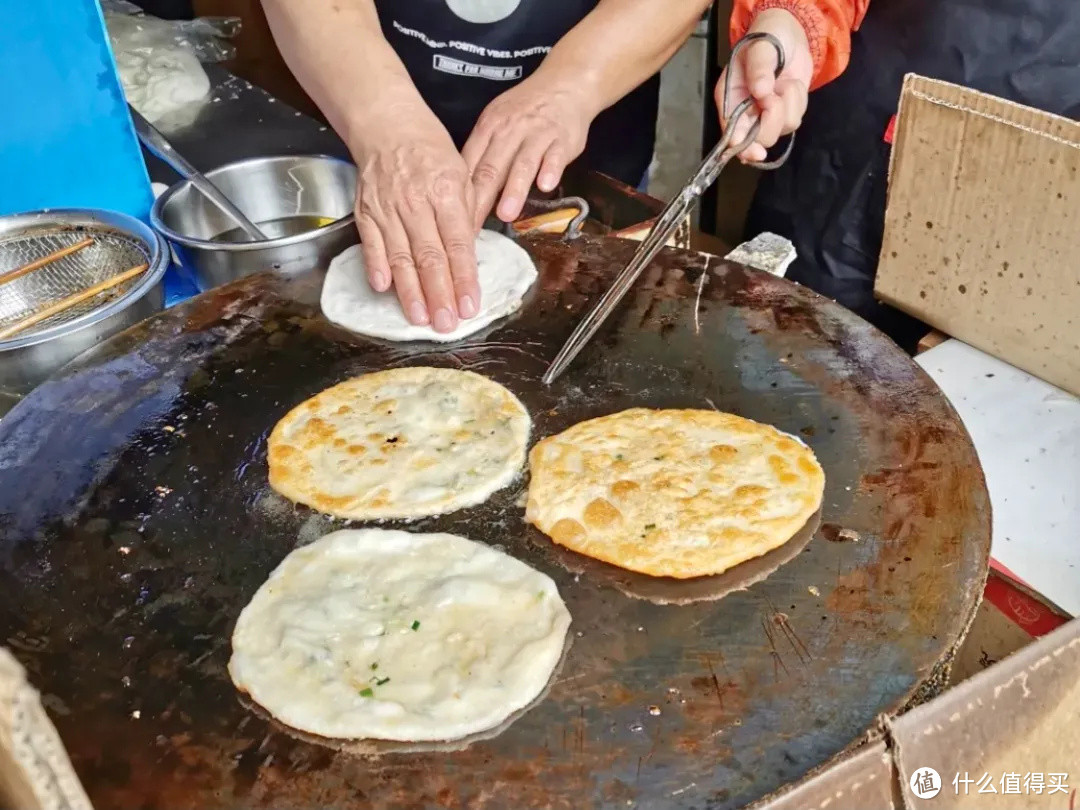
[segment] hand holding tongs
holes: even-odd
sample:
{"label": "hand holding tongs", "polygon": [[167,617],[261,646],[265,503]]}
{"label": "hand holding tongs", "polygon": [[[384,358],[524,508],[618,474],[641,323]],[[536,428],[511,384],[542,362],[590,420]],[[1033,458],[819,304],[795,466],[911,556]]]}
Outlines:
{"label": "hand holding tongs", "polygon": [[[749,96],[737,105],[728,118],[727,112],[731,75],[730,68],[725,75],[720,115],[728,121],[723,136],[701,164],[695,174],[663,210],[629,263],[602,298],[578,326],[543,376],[544,383],[549,384],[561,374],[593,336],[643,271],[666,243],[703,194],[715,181],[729,161],[753,143],[760,127],[760,119],[755,119],[745,139],[732,148],[730,142],[738,122],[756,102]],[[780,41],[773,35],[761,31],[746,35],[733,46],[731,60],[745,47],[758,40],[766,40],[776,49],[778,60],[776,75],[778,79],[785,65],[785,55]],[[794,139],[792,135],[783,154],[776,160],[749,164],[764,170],[776,169],[790,156]]]}

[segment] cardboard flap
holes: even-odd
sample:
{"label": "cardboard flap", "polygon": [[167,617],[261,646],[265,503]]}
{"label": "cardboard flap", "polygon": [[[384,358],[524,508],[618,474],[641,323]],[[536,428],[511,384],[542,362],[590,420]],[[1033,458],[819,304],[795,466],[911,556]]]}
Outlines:
{"label": "cardboard flap", "polygon": [[921,802],[911,791],[911,781],[929,768],[936,772],[935,783],[941,794],[934,799],[934,808],[1000,807],[1015,810],[1071,806],[1077,778],[1075,764],[1080,756],[1080,737],[1075,730],[1080,710],[1080,621],[1074,621],[890,723],[891,735],[905,797],[912,807]]}
{"label": "cardboard flap", "polygon": [[891,163],[883,242],[875,290],[880,298],[943,331],[1065,389],[1080,394],[1080,123],[947,83],[908,74],[903,85]]}
{"label": "cardboard flap", "polygon": [[844,757],[825,770],[800,782],[791,788],[752,806],[746,810],[822,810],[831,806],[837,810],[856,807],[860,810],[897,810],[901,805],[897,789],[897,777],[893,761],[884,741],[878,741]]}

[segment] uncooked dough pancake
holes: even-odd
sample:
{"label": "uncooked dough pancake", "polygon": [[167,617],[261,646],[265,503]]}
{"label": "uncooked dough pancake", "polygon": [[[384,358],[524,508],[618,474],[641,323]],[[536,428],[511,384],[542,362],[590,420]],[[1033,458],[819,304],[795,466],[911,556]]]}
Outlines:
{"label": "uncooked dough pancake", "polygon": [[492,231],[484,230],[476,238],[478,281],[481,293],[480,310],[473,318],[461,320],[457,328],[449,333],[438,333],[430,326],[419,326],[409,323],[393,289],[382,293],[374,291],[368,282],[361,246],[352,246],[332,260],[321,292],[321,308],[327,319],[353,332],[394,341],[425,341],[448,342],[463,339],[518,309],[525,294],[537,278],[537,271],[529,254],[512,240]]}
{"label": "uncooked dough pancake", "polygon": [[661,410],[633,409],[577,424],[562,433],[539,442],[530,453],[531,480],[525,518],[559,544],[591,557],[648,575],[686,578],[717,574],[786,543],[821,506],[825,476],[812,451],[795,438],[772,427],[729,414],[706,410]]}
{"label": "uncooked dough pancake", "polygon": [[411,518],[441,514],[481,503],[516,477],[524,463],[531,418],[516,397],[501,385],[472,372],[438,368],[410,367],[368,374],[341,383],[298,405],[277,423],[268,440],[269,481],[274,490],[292,500],[338,517],[363,520]]}
{"label": "uncooked dough pancake", "polygon": [[242,611],[233,634],[229,672],[235,685],[280,721],[296,729],[331,738],[372,738],[402,741],[443,741],[489,730],[540,696],[561,657],[571,617],[551,578],[486,545],[448,534],[418,534],[378,529],[341,530],[288,554]]}

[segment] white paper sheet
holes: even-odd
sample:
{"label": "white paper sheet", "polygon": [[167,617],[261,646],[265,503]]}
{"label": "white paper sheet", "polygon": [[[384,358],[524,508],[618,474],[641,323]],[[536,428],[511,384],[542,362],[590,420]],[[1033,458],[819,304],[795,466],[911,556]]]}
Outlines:
{"label": "white paper sheet", "polygon": [[970,433],[983,467],[993,510],[992,556],[1041,594],[1075,616],[1080,614],[1080,399],[1064,391],[957,340],[949,340],[915,358],[947,395]]}

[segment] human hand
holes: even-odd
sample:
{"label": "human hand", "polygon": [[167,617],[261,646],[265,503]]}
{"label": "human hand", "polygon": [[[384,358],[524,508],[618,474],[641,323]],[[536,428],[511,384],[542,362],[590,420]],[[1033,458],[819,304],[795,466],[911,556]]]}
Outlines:
{"label": "human hand", "polygon": [[[748,32],[772,33],[779,41],[785,53],[785,68],[776,78],[777,56],[775,48],[766,39],[754,42],[743,48],[724,70],[715,89],[715,97],[723,129],[727,127],[726,116],[748,97],[753,97],[761,123],[755,139],[738,157],[742,162],[761,162],[767,159],[767,149],[775,144],[781,136],[797,129],[806,110],[809,88],[813,73],[813,61],[806,33],[794,15],[784,9],[768,9],[757,14]],[[749,111],[737,123],[730,142],[734,145],[745,140],[753,123],[753,114]],[[727,110],[723,109],[724,82],[729,69],[732,75]]]}
{"label": "human hand", "polygon": [[360,142],[352,151],[359,168],[355,210],[369,284],[377,291],[387,291],[392,283],[408,320],[415,325],[431,324],[437,332],[446,333],[456,328],[460,319],[476,315],[480,302],[475,250],[475,231],[472,224],[474,201],[468,169],[445,129],[426,107],[416,106],[410,109],[394,109],[392,120],[409,122],[403,127],[371,125],[371,137]]}
{"label": "human hand", "polygon": [[584,151],[589,125],[595,115],[580,90],[548,80],[541,71],[494,99],[480,116],[462,151],[462,156],[471,174],[476,203],[475,224],[479,229],[499,198],[497,216],[505,222],[511,222],[520,216],[534,180],[541,191],[552,191],[558,184],[567,165]]}

